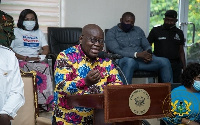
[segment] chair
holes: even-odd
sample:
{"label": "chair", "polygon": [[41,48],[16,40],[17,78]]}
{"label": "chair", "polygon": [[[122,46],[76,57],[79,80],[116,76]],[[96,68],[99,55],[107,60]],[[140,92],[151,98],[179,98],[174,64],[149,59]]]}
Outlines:
{"label": "chair", "polygon": [[133,78],[153,78],[153,82],[155,83],[159,81],[157,81],[158,73],[159,72],[153,71],[146,71],[138,70],[134,72]]}
{"label": "chair", "polygon": [[50,53],[52,53],[56,55],[58,55],[61,51],[66,49],[67,48],[71,47],[71,46],[79,44],[79,38],[81,34],[82,30],[82,28],[68,27],[48,27],[48,42],[50,50]]}
{"label": "chair", "polygon": [[53,67],[55,63],[57,56],[60,52],[72,46],[79,44],[79,38],[81,34],[82,30],[82,28],[76,27],[48,27],[48,43],[50,51],[50,52],[47,56],[48,61],[48,65],[49,63],[51,68],[52,73],[54,72],[54,68]]}
{"label": "chair", "polygon": [[26,72],[26,73],[21,70],[21,73],[22,79],[24,83],[24,88],[25,104],[18,110],[17,115],[12,122],[12,125],[35,125],[36,121],[37,116],[38,118],[39,113],[38,109],[37,94],[36,73],[37,72]]}
{"label": "chair", "polygon": [[[134,72],[133,78],[153,78],[153,81],[156,82],[157,82],[157,79],[156,79],[158,76],[158,72],[154,71],[144,71],[138,70]],[[104,33],[106,36],[106,34],[109,29],[105,29]],[[107,49],[106,49],[107,51],[109,50]]]}
{"label": "chair", "polygon": [[[11,122],[12,122],[12,125],[46,125],[51,125],[51,120],[46,118],[40,117],[39,116],[38,104],[37,95],[37,90],[36,77],[36,73],[35,71],[27,72],[23,72],[21,69],[21,73],[22,79],[24,83],[24,88],[25,104],[18,110],[17,115]],[[42,123],[44,121],[49,124],[39,124],[37,123]]]}

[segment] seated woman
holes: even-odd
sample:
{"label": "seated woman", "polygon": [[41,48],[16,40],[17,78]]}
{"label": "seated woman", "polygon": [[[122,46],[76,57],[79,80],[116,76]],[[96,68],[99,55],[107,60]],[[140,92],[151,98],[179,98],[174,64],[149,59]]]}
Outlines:
{"label": "seated woman", "polygon": [[20,68],[25,71],[29,71],[33,70],[37,72],[37,79],[38,99],[38,104],[49,104],[52,102],[53,96],[52,78],[51,78],[49,65],[43,60],[40,57],[40,55],[47,55],[49,51],[49,48],[46,40],[44,35],[40,29],[39,28],[38,19],[36,14],[33,10],[27,9],[25,9],[20,13],[17,25],[18,28],[14,28],[14,32],[15,38],[12,42],[10,47],[12,48],[16,55],[19,61]]}
{"label": "seated woman", "polygon": [[200,64],[196,63],[195,63],[188,65],[186,69],[183,72],[181,76],[181,80],[182,86],[180,86],[172,90],[171,96],[172,102],[171,101],[172,108],[172,112],[171,117],[167,117],[163,119],[167,124],[168,125],[182,124],[187,125],[200,125]]}

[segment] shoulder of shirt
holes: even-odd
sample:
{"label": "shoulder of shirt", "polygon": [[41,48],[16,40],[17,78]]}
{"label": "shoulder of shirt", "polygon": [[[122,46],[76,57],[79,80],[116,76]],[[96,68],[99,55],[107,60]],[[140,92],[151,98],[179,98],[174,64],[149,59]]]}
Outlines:
{"label": "shoulder of shirt", "polygon": [[154,25],[153,27],[159,27],[163,25],[160,24],[156,24],[158,25]]}
{"label": "shoulder of shirt", "polygon": [[158,28],[163,26],[160,24],[156,24],[158,25],[154,25],[153,28]]}
{"label": "shoulder of shirt", "polygon": [[[73,45],[75,46],[72,46],[64,50],[59,53],[59,54],[63,53],[62,54],[64,53],[66,55],[74,53],[78,53],[75,51],[78,49],[78,45]],[[68,53],[67,54],[64,52],[68,51]]]}
{"label": "shoulder of shirt", "polygon": [[106,34],[110,32],[114,33],[120,31],[120,27],[119,29],[118,25],[116,25],[111,28],[106,30],[108,30],[106,33]]}
{"label": "shoulder of shirt", "polygon": [[13,17],[5,12],[1,10],[0,11],[0,15],[4,15],[12,19],[13,19]]}
{"label": "shoulder of shirt", "polygon": [[42,30],[38,29],[34,31],[42,32],[43,34]]}
{"label": "shoulder of shirt", "polygon": [[111,28],[107,30],[113,30],[120,29],[118,25],[116,25]]}
{"label": "shoulder of shirt", "polygon": [[138,26],[134,26],[134,28],[132,29],[137,30],[142,30],[142,28]]}
{"label": "shoulder of shirt", "polygon": [[13,52],[11,49],[2,45],[0,45],[0,48],[3,49]]}
{"label": "shoulder of shirt", "polygon": [[14,32],[16,30],[20,30],[20,28],[16,27],[14,27]]}
{"label": "shoulder of shirt", "polygon": [[14,31],[15,33],[19,32],[23,32],[24,30],[20,28],[16,27],[15,26]]}
{"label": "shoulder of shirt", "polygon": [[182,85],[181,85],[177,87],[172,90],[172,92],[180,91],[181,90],[185,90],[186,88]]}
{"label": "shoulder of shirt", "polygon": [[41,35],[44,35],[44,32],[42,30],[38,29],[33,32],[35,32]]}
{"label": "shoulder of shirt", "polygon": [[141,32],[143,35],[144,31],[141,27],[137,26],[134,26],[131,31],[132,31],[136,32],[140,34]]}
{"label": "shoulder of shirt", "polygon": [[0,49],[2,49],[0,51],[8,54],[9,55],[15,55],[15,54],[12,49],[9,48],[4,46],[0,45]]}
{"label": "shoulder of shirt", "polygon": [[175,30],[180,32],[184,32],[182,30],[177,27],[176,26]]}
{"label": "shoulder of shirt", "polygon": [[150,30],[152,31],[153,29],[153,31],[156,30],[162,30],[162,25],[159,24],[159,25],[152,26],[154,27]]}

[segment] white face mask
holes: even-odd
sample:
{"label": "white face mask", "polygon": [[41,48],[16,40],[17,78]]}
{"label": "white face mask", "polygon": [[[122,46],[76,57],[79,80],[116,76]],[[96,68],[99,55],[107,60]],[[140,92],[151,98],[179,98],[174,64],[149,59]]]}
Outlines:
{"label": "white face mask", "polygon": [[200,91],[200,81],[198,81],[194,80],[194,82],[193,86],[195,90]]}
{"label": "white face mask", "polygon": [[26,30],[30,30],[28,31],[33,30],[34,26],[35,28],[36,21],[23,21],[23,26],[25,26]]}

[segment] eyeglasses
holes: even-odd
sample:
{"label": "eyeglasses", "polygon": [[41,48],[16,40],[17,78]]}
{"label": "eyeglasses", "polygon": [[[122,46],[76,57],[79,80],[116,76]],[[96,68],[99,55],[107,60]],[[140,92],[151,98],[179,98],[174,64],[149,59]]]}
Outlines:
{"label": "eyeglasses", "polygon": [[99,42],[99,44],[103,44],[104,43],[104,39],[100,39],[88,37],[85,37],[92,42],[94,44],[97,42]]}

